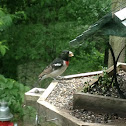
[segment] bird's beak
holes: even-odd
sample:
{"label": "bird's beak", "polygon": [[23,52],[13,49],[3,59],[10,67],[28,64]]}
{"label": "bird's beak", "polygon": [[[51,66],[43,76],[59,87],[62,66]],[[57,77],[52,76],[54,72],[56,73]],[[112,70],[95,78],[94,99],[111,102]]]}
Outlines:
{"label": "bird's beak", "polygon": [[74,55],[70,50],[69,53],[69,57],[73,57]]}

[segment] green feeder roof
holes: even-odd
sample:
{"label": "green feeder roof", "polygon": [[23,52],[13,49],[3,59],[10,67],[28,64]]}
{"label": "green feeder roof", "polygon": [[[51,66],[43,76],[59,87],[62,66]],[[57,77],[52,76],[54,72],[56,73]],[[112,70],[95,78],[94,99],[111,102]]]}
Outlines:
{"label": "green feeder roof", "polygon": [[106,15],[103,17],[93,25],[92,25],[87,29],[89,30],[84,31],[81,35],[77,36],[74,40],[70,41],[70,44],[77,44],[77,43],[82,41],[88,37],[88,36],[93,34],[99,30],[105,35],[111,35],[115,36],[126,37],[126,8],[124,8],[119,11],[114,13],[110,13]]}

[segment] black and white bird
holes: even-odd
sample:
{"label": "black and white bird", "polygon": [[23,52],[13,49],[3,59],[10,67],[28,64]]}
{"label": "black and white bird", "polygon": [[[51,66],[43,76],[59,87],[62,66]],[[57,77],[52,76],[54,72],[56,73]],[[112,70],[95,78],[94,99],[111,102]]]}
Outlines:
{"label": "black and white bird", "polygon": [[49,78],[49,77],[54,79],[59,76],[66,70],[69,65],[69,61],[70,57],[74,56],[72,52],[67,50],[64,50],[59,56],[59,57],[55,59],[52,63],[49,63],[51,64],[47,66],[39,76],[39,82],[47,78]]}
{"label": "black and white bird", "polygon": [[38,79],[39,77],[38,81],[34,84],[34,87],[38,85],[39,82],[45,79],[50,77],[51,78],[56,79],[58,77],[62,78],[60,76],[64,71],[65,73],[65,71],[69,65],[69,61],[70,57],[73,57],[74,55],[71,51],[65,50],[58,56],[59,57],[54,60],[53,61],[53,62],[48,65],[39,76]]}

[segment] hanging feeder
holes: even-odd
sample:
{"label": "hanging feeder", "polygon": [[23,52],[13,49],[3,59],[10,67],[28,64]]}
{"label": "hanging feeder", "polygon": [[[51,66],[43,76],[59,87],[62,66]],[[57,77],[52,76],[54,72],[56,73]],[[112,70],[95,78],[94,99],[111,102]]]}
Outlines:
{"label": "hanging feeder", "polygon": [[70,41],[71,46],[72,45],[76,45],[82,42],[91,35],[97,32],[98,31],[99,31],[104,35],[109,35],[122,37],[126,37],[126,7],[123,7],[125,8],[118,10],[120,11],[112,12],[111,12],[102,17],[102,18],[92,25],[85,31],[74,39]]}

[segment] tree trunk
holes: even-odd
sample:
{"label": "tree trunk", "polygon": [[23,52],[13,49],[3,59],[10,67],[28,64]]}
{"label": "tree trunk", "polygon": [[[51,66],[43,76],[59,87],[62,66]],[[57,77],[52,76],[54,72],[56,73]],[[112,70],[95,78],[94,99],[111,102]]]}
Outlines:
{"label": "tree trunk", "polygon": [[[113,51],[114,51],[115,57],[116,59],[118,56],[118,55],[124,46],[125,46],[126,38],[124,37],[110,36],[109,38],[109,42],[112,47]],[[125,0],[112,0],[112,4],[113,2],[112,7],[112,11],[115,10],[117,11],[118,10],[121,8],[121,4],[122,6],[124,2],[126,2]],[[119,58],[118,62],[125,62],[125,49],[124,49],[121,54]],[[110,51],[109,51],[108,66],[108,68],[112,66],[113,65],[113,61],[112,56]]]}

